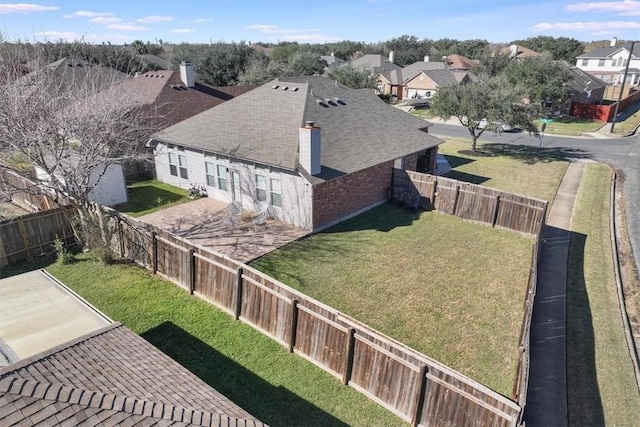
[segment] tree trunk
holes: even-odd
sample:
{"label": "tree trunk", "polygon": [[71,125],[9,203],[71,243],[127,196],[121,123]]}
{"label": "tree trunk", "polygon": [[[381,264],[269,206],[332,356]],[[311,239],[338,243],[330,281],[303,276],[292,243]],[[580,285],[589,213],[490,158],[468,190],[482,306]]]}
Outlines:
{"label": "tree trunk", "polygon": [[472,151],[476,152],[476,142],[478,137],[475,133],[475,129],[473,128],[468,128],[472,141]]}

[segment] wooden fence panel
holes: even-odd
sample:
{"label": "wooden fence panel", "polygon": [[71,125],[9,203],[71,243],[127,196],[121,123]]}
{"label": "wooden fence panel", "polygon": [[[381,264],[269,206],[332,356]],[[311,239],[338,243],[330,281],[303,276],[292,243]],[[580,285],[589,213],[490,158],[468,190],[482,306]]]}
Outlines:
{"label": "wooden fence panel", "polygon": [[300,303],[297,324],[295,346],[295,352],[303,355],[312,360],[329,372],[341,378],[347,369],[348,360],[349,332],[348,328],[340,325],[316,313],[315,310],[307,308]]}
{"label": "wooden fence panel", "polygon": [[457,203],[459,182],[455,180],[446,178],[438,177],[437,180],[437,186],[434,205],[436,210],[447,214],[454,215]]}
{"label": "wooden fence panel", "polygon": [[58,238],[68,244],[75,240],[71,223],[73,208],[66,208],[60,208],[24,215],[0,222],[0,244],[2,248],[0,260],[0,266],[14,263],[30,259],[34,256],[51,251],[54,240]]}
{"label": "wooden fence panel", "polygon": [[228,312],[233,312],[235,306],[237,287],[237,268],[231,267],[222,263],[222,259],[211,254],[203,255],[197,251],[195,254],[195,275],[194,292]]}
{"label": "wooden fence panel", "polygon": [[500,199],[500,204],[496,220],[495,226],[518,231],[529,234],[535,234],[544,218],[544,215],[547,203],[541,200],[513,194],[504,193]]}
{"label": "wooden fence panel", "polygon": [[151,268],[153,264],[152,255],[154,243],[151,230],[145,227],[138,222],[129,217],[123,215],[119,215],[117,225],[120,242],[118,250],[122,253],[123,257],[131,260],[147,268]]}
{"label": "wooden fence panel", "polygon": [[157,253],[157,271],[184,288],[189,289],[189,272],[191,261],[187,250],[160,237],[156,237]]}
{"label": "wooden fence panel", "polygon": [[356,331],[352,373],[349,385],[369,396],[405,420],[411,421],[417,403],[415,397],[419,392],[420,382],[420,367],[413,366],[409,363],[377,346],[367,339],[360,337]]}
{"label": "wooden fence panel", "polygon": [[485,223],[493,225],[498,204],[500,191],[486,187],[477,186],[472,184],[464,183],[459,183],[459,192],[455,215],[464,219]]}

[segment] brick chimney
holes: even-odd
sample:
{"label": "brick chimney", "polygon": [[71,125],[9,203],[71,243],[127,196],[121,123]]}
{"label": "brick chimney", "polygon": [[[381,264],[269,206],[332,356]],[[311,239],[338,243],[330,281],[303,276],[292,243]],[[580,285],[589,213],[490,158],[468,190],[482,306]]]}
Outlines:
{"label": "brick chimney", "polygon": [[394,51],[390,51],[389,54],[388,59],[390,63],[394,63]]}
{"label": "brick chimney", "polygon": [[193,66],[191,62],[183,61],[182,62],[179,67],[180,71],[180,75],[181,79],[185,86],[190,88],[195,87],[194,74],[193,70]]}
{"label": "brick chimney", "polygon": [[299,128],[299,164],[311,175],[318,175],[321,171],[321,128],[314,126],[314,121],[306,121],[304,127]]}

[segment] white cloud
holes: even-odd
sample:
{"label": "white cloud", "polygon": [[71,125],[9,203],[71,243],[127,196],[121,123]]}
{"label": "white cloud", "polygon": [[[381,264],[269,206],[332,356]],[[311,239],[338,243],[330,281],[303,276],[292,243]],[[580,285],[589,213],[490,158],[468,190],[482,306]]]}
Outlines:
{"label": "white cloud", "polygon": [[246,27],[248,29],[257,30],[265,33],[269,33],[278,32],[278,27],[279,26],[275,25],[254,24]]}
{"label": "white cloud", "polygon": [[573,12],[608,12],[615,13],[626,16],[640,16],[640,1],[632,0],[622,0],[624,1],[602,2],[593,2],[572,4],[568,5],[566,9]]}
{"label": "white cloud", "polygon": [[0,4],[0,14],[22,13],[26,14],[32,12],[43,12],[59,10],[59,8],[55,6],[47,6],[35,4],[20,3],[10,4]]}
{"label": "white cloud", "polygon": [[101,17],[97,17],[89,19],[89,22],[94,23],[101,25],[105,25],[118,23],[122,21],[121,19],[116,17],[110,16],[99,16]]}
{"label": "white cloud", "polygon": [[151,15],[153,16],[148,16],[143,18],[137,19],[137,22],[144,23],[152,23],[165,22],[169,22],[174,20],[174,16],[165,16]]}
{"label": "white cloud", "polygon": [[127,23],[123,23],[125,24],[110,24],[106,26],[107,28],[112,29],[123,31],[143,31],[147,30],[147,28],[142,26],[138,26],[133,24]]}
{"label": "white cloud", "polygon": [[588,22],[569,22],[547,23],[542,23],[536,24],[533,28],[534,31],[563,30],[586,31],[626,30],[627,29],[640,29],[640,22],[630,21],[613,21],[601,22],[592,21]]}
{"label": "white cloud", "polygon": [[169,31],[172,33],[192,33],[196,30],[192,29],[184,28],[186,29],[173,29]]}
{"label": "white cloud", "polygon": [[63,40],[69,42],[77,41],[82,39],[83,35],[73,32],[49,31],[45,31],[38,34],[44,39],[50,41],[54,41]]}
{"label": "white cloud", "polygon": [[211,22],[214,20],[211,18],[199,18],[192,21],[194,23],[198,23]]}
{"label": "white cloud", "polygon": [[70,18],[80,17],[87,18],[106,17],[115,15],[112,13],[101,12],[81,11],[77,11],[70,15],[65,15],[65,17]]}
{"label": "white cloud", "polygon": [[276,25],[254,24],[245,28],[259,31],[267,34],[271,34],[274,36],[268,37],[272,40],[287,41],[298,41],[312,43],[320,43],[343,40],[339,37],[335,36],[329,36],[318,33],[310,33],[313,31],[319,31],[316,29],[305,30],[308,32],[303,32],[303,30],[281,28]]}

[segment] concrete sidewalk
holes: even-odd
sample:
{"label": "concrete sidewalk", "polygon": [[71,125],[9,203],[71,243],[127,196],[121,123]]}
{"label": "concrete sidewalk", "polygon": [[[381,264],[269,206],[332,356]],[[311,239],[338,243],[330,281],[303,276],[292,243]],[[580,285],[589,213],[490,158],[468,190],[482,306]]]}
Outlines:
{"label": "concrete sidewalk", "polygon": [[533,311],[530,342],[531,348],[530,378],[524,417],[527,427],[545,426],[567,426],[566,353],[566,310],[567,266],[573,214],[577,195],[585,168],[585,162],[574,162],[569,165],[552,206],[543,234],[538,265],[538,282]]}

